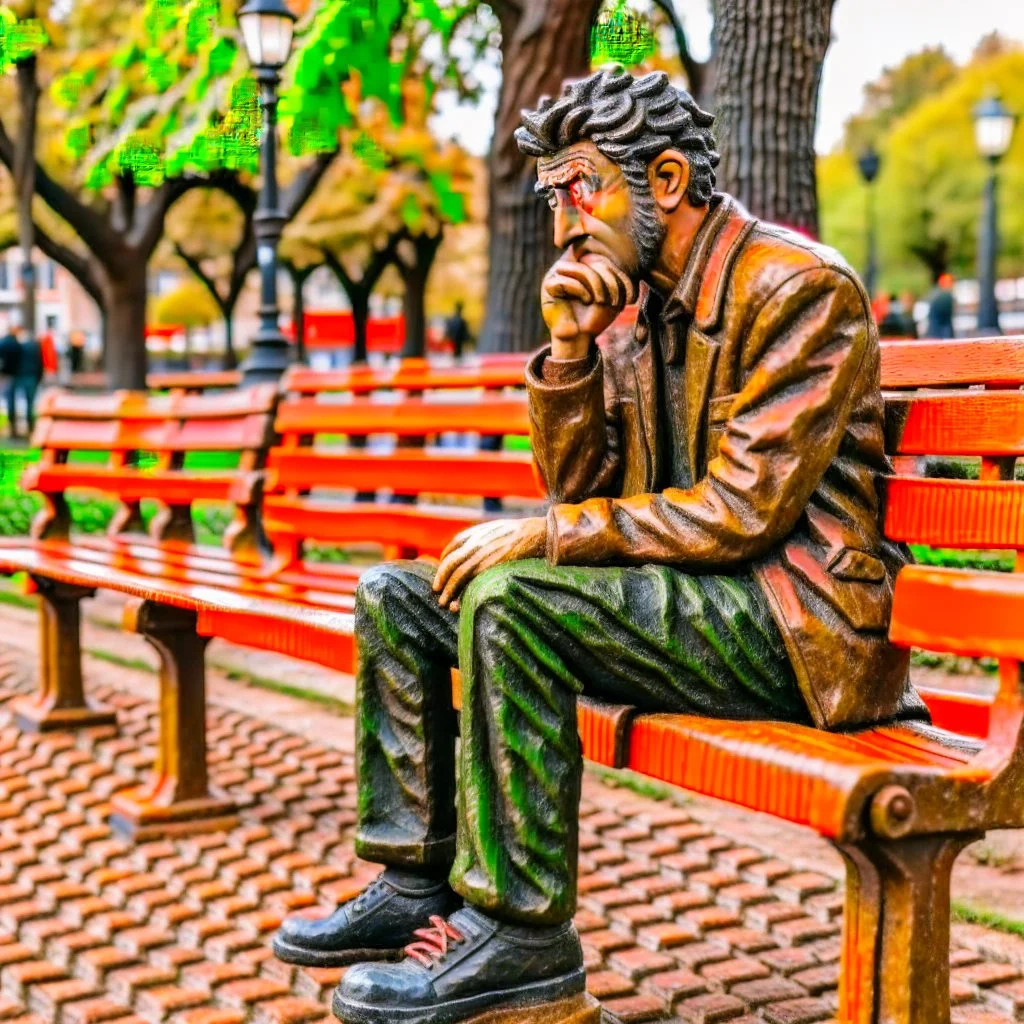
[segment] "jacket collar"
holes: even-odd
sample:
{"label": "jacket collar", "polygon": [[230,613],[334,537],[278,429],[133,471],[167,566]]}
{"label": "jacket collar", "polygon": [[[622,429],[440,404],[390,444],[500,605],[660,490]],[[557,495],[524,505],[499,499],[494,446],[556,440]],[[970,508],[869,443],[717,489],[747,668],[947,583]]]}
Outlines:
{"label": "jacket collar", "polygon": [[737,255],[757,221],[737,202],[727,195],[716,193],[712,200],[712,207],[697,235],[685,268],[676,287],[666,301],[663,318],[668,324],[686,316],[704,333],[714,330],[720,323],[729,273]]}

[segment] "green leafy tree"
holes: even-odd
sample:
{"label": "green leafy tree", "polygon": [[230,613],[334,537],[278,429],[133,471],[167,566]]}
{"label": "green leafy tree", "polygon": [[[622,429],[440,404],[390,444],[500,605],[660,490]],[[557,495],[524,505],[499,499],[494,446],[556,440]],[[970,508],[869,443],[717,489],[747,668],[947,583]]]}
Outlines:
{"label": "green leafy tree", "polygon": [[[1011,110],[1024,112],[1024,49],[1001,50],[993,57],[974,60],[937,93],[926,93],[877,141],[883,161],[877,188],[880,259],[883,285],[889,290],[925,291],[939,274],[948,270],[964,276],[974,276],[986,166],[977,153],[974,137],[973,110],[980,100],[995,90]],[[865,189],[857,176],[853,152],[842,148],[819,161],[825,239],[863,266],[865,227]],[[1016,198],[1024,194],[1024,132],[1017,130],[1012,147],[999,168],[1003,194],[999,272],[1004,276],[1024,275],[1024,206]]]}

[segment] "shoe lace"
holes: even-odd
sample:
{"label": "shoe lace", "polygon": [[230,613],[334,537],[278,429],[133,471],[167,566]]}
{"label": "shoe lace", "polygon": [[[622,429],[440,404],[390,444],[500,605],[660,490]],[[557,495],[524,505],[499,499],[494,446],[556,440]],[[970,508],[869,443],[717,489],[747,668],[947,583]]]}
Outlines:
{"label": "shoe lace", "polygon": [[355,899],[351,905],[352,910],[357,913],[361,911],[369,900],[377,895],[383,887],[383,877],[378,877],[361,893]]}
{"label": "shoe lace", "polygon": [[464,941],[464,936],[440,915],[430,916],[431,927],[420,929],[413,933],[421,940],[407,945],[404,950],[405,954],[429,968],[435,962],[440,963],[448,953],[449,941],[456,943]]}

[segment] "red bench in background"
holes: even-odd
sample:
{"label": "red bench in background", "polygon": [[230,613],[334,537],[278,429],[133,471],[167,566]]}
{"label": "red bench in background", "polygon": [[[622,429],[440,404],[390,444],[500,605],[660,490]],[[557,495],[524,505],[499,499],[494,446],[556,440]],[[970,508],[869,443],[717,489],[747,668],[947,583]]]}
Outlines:
{"label": "red bench in background", "polygon": [[[989,828],[1024,827],[1024,696],[1019,665],[1024,656],[1024,577],[1014,574],[909,566],[899,575],[891,633],[894,642],[967,656],[999,658],[999,693],[992,703],[928,695],[944,729],[922,725],[877,728],[844,735],[773,722],[724,722],[679,715],[635,715],[631,709],[580,704],[581,735],[586,756],[811,827],[837,844],[849,865],[840,1018],[858,1024],[948,1022],[949,875],[957,852]],[[202,690],[202,671],[195,634],[224,636],[349,670],[353,665],[350,604],[359,566],[325,566],[306,557],[307,542],[347,544],[372,540],[389,552],[434,554],[457,529],[481,517],[478,507],[443,506],[353,502],[346,493],[359,489],[429,496],[439,489],[456,499],[489,492],[535,500],[538,494],[524,454],[392,447],[385,453],[325,445],[334,435],[427,438],[447,430],[510,434],[527,430],[523,394],[367,398],[373,376],[355,372],[341,401],[299,370],[288,382],[296,394],[282,401],[276,418],[281,440],[269,453],[263,521],[275,555],[265,566],[224,558],[200,581],[188,554],[156,578],[143,575],[153,549],[124,552],[121,560],[53,549],[50,541],[3,555],[0,563],[78,587],[106,586],[143,597],[147,611],[163,604],[188,610],[189,640],[165,655],[164,693]],[[982,458],[979,480],[942,480],[900,475],[887,481],[886,532],[891,539],[946,547],[1024,549],[1024,484],[1012,480],[1015,461],[1024,451],[1024,339],[885,345],[883,375],[886,394],[888,448],[909,472],[922,456]],[[168,763],[197,753],[180,734],[181,750],[162,749],[153,795],[169,796],[155,814],[137,800],[128,819],[141,831],[195,818],[207,795],[190,805]],[[347,495],[310,493],[314,475]],[[430,370],[421,370],[406,393],[429,389]]]}

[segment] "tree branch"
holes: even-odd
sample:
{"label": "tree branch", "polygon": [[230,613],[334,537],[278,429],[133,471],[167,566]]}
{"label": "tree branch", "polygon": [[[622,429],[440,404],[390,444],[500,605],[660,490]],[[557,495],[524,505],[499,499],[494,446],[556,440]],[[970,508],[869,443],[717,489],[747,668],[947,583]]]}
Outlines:
{"label": "tree branch", "polygon": [[201,265],[201,260],[187,252],[179,243],[175,241],[173,247],[176,254],[206,289],[220,309],[222,316],[227,317],[228,313],[225,301],[220,294],[212,277],[206,274]]}
{"label": "tree branch", "polygon": [[302,169],[282,196],[281,208],[289,221],[295,218],[312,195],[337,155],[338,150],[330,152],[318,154],[313,161]]}
{"label": "tree branch", "polygon": [[[118,238],[106,220],[79,199],[74,194],[54,180],[36,161],[35,166],[35,192],[52,210],[72,227],[91,251],[101,258],[118,244]],[[0,121],[0,160],[13,174],[15,147],[2,121]]]}
{"label": "tree branch", "polygon": [[691,93],[696,97],[700,97],[707,83],[708,64],[697,61],[691,54],[683,24],[675,8],[674,0],[653,0],[654,4],[664,12],[668,17],[672,26],[680,58],[687,76]]}
{"label": "tree branch", "polygon": [[37,224],[35,230],[35,244],[45,256],[64,267],[76,280],[97,305],[101,312],[105,312],[105,302],[102,290],[91,267],[86,259],[58,241]]}

